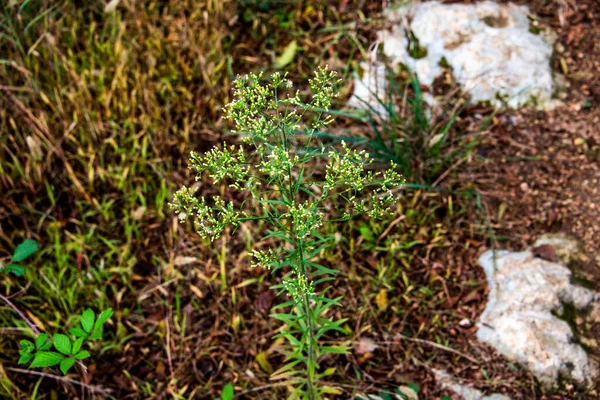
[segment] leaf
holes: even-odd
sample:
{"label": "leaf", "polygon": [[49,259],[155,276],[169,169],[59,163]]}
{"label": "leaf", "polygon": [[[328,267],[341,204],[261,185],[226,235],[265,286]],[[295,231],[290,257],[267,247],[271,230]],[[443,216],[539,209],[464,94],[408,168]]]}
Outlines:
{"label": "leaf", "polygon": [[69,330],[69,332],[70,334],[76,337],[86,337],[87,335],[87,333],[80,328],[73,328]]}
{"label": "leaf", "polygon": [[38,350],[39,349],[45,344],[49,337],[50,336],[46,333],[42,333],[36,338],[35,342],[35,346]]}
{"label": "leaf", "polygon": [[24,260],[28,257],[35,253],[39,249],[39,245],[36,241],[31,239],[27,239],[16,247],[15,251],[12,258],[12,262],[19,262]]}
{"label": "leaf", "polygon": [[88,308],[83,313],[81,317],[81,324],[85,332],[89,333],[93,330],[94,325],[95,316],[94,311]]}
{"label": "leaf", "polygon": [[112,0],[105,6],[104,11],[106,13],[111,13],[115,11],[120,2],[120,0]]}
{"label": "leaf", "polygon": [[65,358],[60,364],[60,370],[66,375],[69,369],[75,364],[76,360],[75,358]]}
{"label": "leaf", "polygon": [[342,391],[341,393],[340,389],[330,386],[324,386],[320,388],[320,392],[322,393],[329,394],[342,394]]}
{"label": "leaf", "polygon": [[359,231],[362,237],[368,242],[372,243],[376,241],[373,233],[367,224],[363,224],[359,227]]}
{"label": "leaf", "polygon": [[442,140],[445,136],[445,134],[443,133],[438,133],[431,138],[429,142],[429,146],[430,148],[434,146]]}
{"label": "leaf", "polygon": [[65,335],[61,334],[55,334],[53,338],[54,347],[60,352],[66,355],[70,355],[71,353],[71,342],[69,338]]}
{"label": "leaf", "polygon": [[293,61],[296,55],[298,48],[296,40],[292,40],[286,47],[280,56],[276,58],[275,63],[275,68],[280,68],[284,67],[289,64]]}
{"label": "leaf", "polygon": [[21,351],[25,353],[30,353],[35,348],[33,343],[27,340],[21,340],[20,343],[21,347]]}
{"label": "leaf", "polygon": [[101,328],[96,330],[89,336],[89,338],[87,339],[91,340],[102,339],[103,329]]}
{"label": "leaf", "polygon": [[380,347],[374,342],[374,341],[368,338],[361,338],[359,341],[354,343],[354,350],[357,354],[362,355],[367,353],[371,353]]}
{"label": "leaf", "polygon": [[34,354],[30,354],[28,353],[26,354],[22,354],[18,360],[18,364],[26,364],[32,360],[34,356]]}
{"label": "leaf", "polygon": [[74,355],[74,358],[78,360],[81,360],[90,357],[90,353],[87,351],[83,350]]}
{"label": "leaf", "polygon": [[222,392],[221,399],[222,400],[233,400],[234,396],[234,389],[232,383],[227,383],[224,387]]}
{"label": "leaf", "polygon": [[378,307],[380,311],[384,311],[387,309],[388,305],[388,299],[387,290],[383,289],[381,289],[379,293],[377,295],[375,300]]}
{"label": "leaf", "polygon": [[265,352],[261,352],[256,355],[256,360],[262,369],[270,375],[273,373],[273,368],[272,366],[267,359],[267,356]]}
{"label": "leaf", "polygon": [[14,275],[18,277],[24,275],[26,269],[22,266],[17,264],[12,263],[7,265],[2,269],[8,274],[9,273],[13,273]]}
{"label": "leaf", "polygon": [[75,342],[73,344],[71,354],[77,354],[80,350],[82,345],[85,338],[83,337],[76,339]]}
{"label": "leaf", "polygon": [[52,352],[41,351],[36,353],[33,361],[29,368],[40,367],[47,367],[56,365],[60,363],[64,358],[64,356],[58,353]]}
{"label": "leaf", "polygon": [[103,311],[98,317],[94,325],[94,329],[98,329],[102,327],[113,315],[114,313],[111,307],[108,309]]}

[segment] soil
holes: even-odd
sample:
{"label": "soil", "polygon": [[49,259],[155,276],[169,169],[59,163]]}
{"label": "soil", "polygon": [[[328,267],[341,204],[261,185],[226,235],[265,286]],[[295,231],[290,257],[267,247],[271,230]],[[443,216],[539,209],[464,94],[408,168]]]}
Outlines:
{"label": "soil", "polygon": [[[564,232],[580,240],[585,257],[573,266],[576,278],[600,290],[600,205],[598,201],[600,172],[600,3],[595,0],[523,0],[539,18],[539,25],[552,27],[559,36],[554,66],[570,83],[564,105],[549,113],[533,110],[506,110],[494,116],[470,159],[447,174],[438,184],[447,191],[410,191],[403,200],[401,217],[379,231],[372,243],[358,233],[361,223],[347,227],[347,242],[327,258],[346,277],[336,282],[332,295],[344,296],[338,317],[347,318],[348,337],[330,337],[331,341],[351,338],[355,342],[350,355],[322,360],[323,367],[335,367],[341,376],[333,384],[358,392],[371,393],[417,382],[422,400],[457,396],[437,386],[431,368],[443,369],[486,393],[504,393],[515,399],[552,399],[597,398],[600,388],[576,388],[566,383],[557,393],[545,394],[531,374],[511,364],[487,346],[476,341],[474,323],[485,306],[487,289],[483,272],[477,265],[478,256],[491,246],[514,250],[528,248],[542,233]],[[234,381],[240,399],[282,399],[286,392],[269,379],[267,370],[282,363],[278,342],[271,340],[279,325],[268,314],[276,300],[270,286],[278,281],[259,270],[248,269],[245,244],[255,228],[244,225],[236,234],[210,247],[172,220],[154,223],[149,247],[163,250],[171,256],[170,272],[176,268],[181,274],[166,283],[155,275],[150,253],[137,264],[133,278],[138,297],[127,298],[119,305],[142,314],[120,312],[114,319],[134,332],[120,349],[110,349],[95,361],[90,361],[85,381],[107,389],[114,398],[176,398],[181,391],[188,398],[219,398],[222,386]],[[458,122],[465,127],[493,114],[489,107],[472,105]],[[222,267],[227,270],[228,286],[222,290],[219,283],[219,254],[227,255]],[[581,329],[600,341],[600,328],[581,323]],[[461,195],[468,187],[480,194],[481,207],[475,206],[475,198]],[[173,327],[185,318],[187,335],[177,336]],[[174,296],[171,284],[191,289],[181,297]],[[44,380],[39,392],[56,389],[56,382]],[[182,165],[172,180],[187,184]],[[210,137],[201,147],[223,139],[209,128]],[[80,395],[80,388],[66,384],[72,399]],[[590,347],[591,356],[600,361],[600,349]],[[24,382],[23,375],[8,374],[13,381]],[[185,264],[184,256],[196,257],[197,261]],[[257,64],[267,58],[263,53],[255,58]],[[300,67],[309,71],[311,64],[303,61]],[[150,393],[145,392],[145,382],[152,382]],[[361,32],[365,38],[373,38],[373,32]],[[400,245],[395,251],[381,249]]]}

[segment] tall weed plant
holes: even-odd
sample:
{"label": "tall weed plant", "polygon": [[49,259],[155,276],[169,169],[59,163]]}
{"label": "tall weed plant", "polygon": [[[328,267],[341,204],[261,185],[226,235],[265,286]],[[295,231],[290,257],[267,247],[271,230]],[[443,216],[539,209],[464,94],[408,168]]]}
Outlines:
{"label": "tall weed plant", "polygon": [[[361,215],[379,219],[390,213],[397,200],[398,190],[404,182],[393,163],[391,169],[380,171],[370,169],[371,160],[367,152],[349,149],[344,142],[339,148],[324,144],[315,134],[334,121],[327,112],[336,93],[334,87],[337,82],[334,72],[320,68],[309,82],[313,95],[304,102],[298,91],[292,92],[292,82],[277,72],[267,79],[261,74],[251,74],[238,78],[234,84],[234,100],[225,107],[226,116],[235,122],[235,132],[243,138],[242,145],[216,147],[204,154],[190,153],[190,168],[197,174],[196,179],[201,181],[205,173],[215,184],[226,182],[233,190],[241,192],[246,200],[239,206],[218,196],[209,199],[195,196],[196,190],[184,186],[175,194],[172,207],[182,220],[192,219],[196,231],[204,238],[215,240],[229,227],[234,230],[247,221],[261,221],[266,228],[264,236],[251,252],[250,267],[262,267],[281,277],[280,283],[272,287],[288,295],[288,300],[276,306],[272,317],[284,322],[277,336],[287,339],[286,363],[272,376],[289,381],[291,389],[290,398],[315,400],[328,393],[340,393],[336,387],[318,384],[322,378],[335,373],[334,369],[320,370],[318,361],[326,354],[344,354],[348,350],[346,345],[324,345],[322,339],[336,331],[343,332],[344,319],[335,320],[330,309],[340,305],[340,298],[327,297],[331,290],[330,282],[336,279],[339,271],[317,263],[320,252],[335,243],[335,236],[323,235],[323,225],[344,222]],[[262,241],[278,243],[267,249],[258,247]],[[301,126],[307,134],[301,136],[295,133]]]}

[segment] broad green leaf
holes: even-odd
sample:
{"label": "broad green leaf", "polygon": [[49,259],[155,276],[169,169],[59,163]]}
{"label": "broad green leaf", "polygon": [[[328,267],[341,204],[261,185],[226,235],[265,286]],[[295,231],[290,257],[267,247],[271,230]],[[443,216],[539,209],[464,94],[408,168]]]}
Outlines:
{"label": "broad green leaf", "polygon": [[18,277],[24,275],[26,269],[22,266],[17,264],[12,263],[7,265],[3,268],[3,269],[6,274],[11,273]]}
{"label": "broad green leaf", "polygon": [[72,348],[71,354],[77,354],[81,348],[82,344],[85,339],[86,338],[82,337],[74,341]]}
{"label": "broad green leaf", "polygon": [[31,354],[27,353],[21,355],[18,361],[18,364],[26,364],[30,362],[33,359],[34,355],[35,354]]}
{"label": "broad green leaf", "polygon": [[94,311],[88,308],[83,313],[81,317],[81,324],[85,332],[89,333],[93,330],[94,325],[95,316]]}
{"label": "broad green leaf", "polygon": [[223,389],[221,397],[221,400],[233,400],[234,398],[234,389],[232,383],[227,383]]}
{"label": "broad green leaf", "polygon": [[33,361],[29,368],[40,367],[47,367],[56,365],[62,362],[64,356],[58,353],[52,352],[41,351],[36,353]]}
{"label": "broad green leaf", "polygon": [[76,360],[75,358],[65,358],[60,364],[60,370],[64,373],[62,374],[66,374],[71,367],[75,364]]}
{"label": "broad green leaf", "polygon": [[101,328],[96,330],[89,336],[90,341],[91,340],[102,339],[103,329]]}
{"label": "broad green leaf", "polygon": [[20,342],[21,348],[21,352],[28,353],[30,353],[35,347],[33,343],[27,340],[21,340]]}
{"label": "broad green leaf", "polygon": [[33,254],[39,249],[39,245],[36,241],[31,239],[27,239],[16,247],[15,251],[12,258],[12,262],[18,262],[22,261]]}
{"label": "broad green leaf", "polygon": [[61,334],[55,334],[53,338],[54,347],[60,352],[66,355],[70,355],[71,353],[71,342],[69,338],[65,335]]}
{"label": "broad green leaf", "polygon": [[109,308],[101,313],[98,317],[94,325],[94,329],[98,329],[102,327],[112,316],[114,314],[112,308]]}
{"label": "broad green leaf", "polygon": [[50,336],[46,333],[41,333],[36,339],[35,344],[35,346],[38,350],[39,349],[45,344],[49,337]]}
{"label": "broad green leaf", "polygon": [[73,328],[69,330],[69,332],[70,334],[76,337],[86,337],[87,335],[87,333],[83,330],[80,328]]}
{"label": "broad green leaf", "polygon": [[84,350],[79,352],[73,357],[76,358],[78,360],[84,359],[90,357],[90,353],[87,351]]}

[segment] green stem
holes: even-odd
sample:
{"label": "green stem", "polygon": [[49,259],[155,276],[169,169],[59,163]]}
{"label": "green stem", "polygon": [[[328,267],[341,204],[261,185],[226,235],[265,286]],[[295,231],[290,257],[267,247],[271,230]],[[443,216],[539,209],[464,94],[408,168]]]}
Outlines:
{"label": "green stem", "polygon": [[[314,374],[316,367],[316,357],[314,345],[314,324],[312,312],[310,305],[310,299],[308,294],[304,294],[303,299],[303,312],[307,328],[307,345],[308,355],[306,361],[306,377],[308,397],[309,400],[317,400],[317,394],[315,389]],[[305,261],[304,252],[304,242],[302,239],[299,244],[300,262],[300,268],[302,273],[308,278],[308,273]]]}

